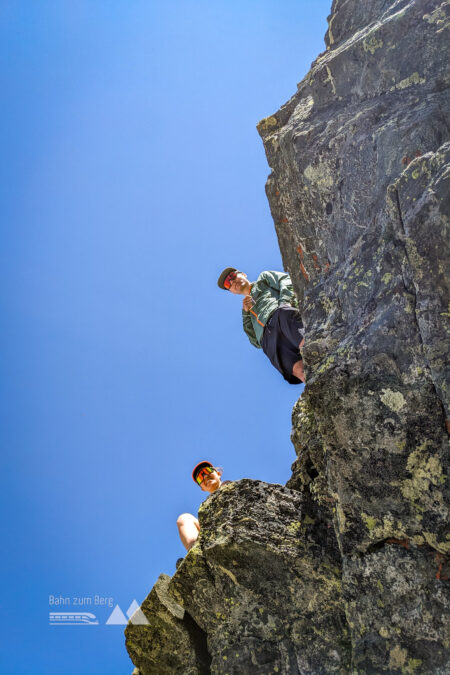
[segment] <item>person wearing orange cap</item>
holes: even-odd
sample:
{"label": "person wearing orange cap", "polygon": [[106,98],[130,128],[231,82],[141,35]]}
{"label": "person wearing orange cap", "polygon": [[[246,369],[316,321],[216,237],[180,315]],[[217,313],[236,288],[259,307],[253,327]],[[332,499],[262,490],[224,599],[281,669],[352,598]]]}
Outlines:
{"label": "person wearing orange cap", "polygon": [[242,312],[243,328],[253,346],[262,349],[273,365],[290,384],[299,384],[305,381],[304,367],[301,352],[304,342],[304,329],[300,314],[296,306],[297,302],[290,276],[284,272],[272,271],[263,271],[253,283],[249,281],[246,274],[233,267],[227,267],[222,272],[217,282],[219,287],[234,294],[243,296]]}
{"label": "person wearing orange cap", "polygon": [[[223,485],[232,481],[221,481],[222,469],[213,467],[215,466],[207,461],[202,461],[195,466],[192,473],[192,477],[195,483],[200,486],[201,490],[211,494],[217,491]],[[188,551],[196,543],[200,529],[200,525],[198,519],[190,513],[183,513],[178,517],[177,522],[178,529],[181,541]],[[177,565],[184,559],[180,559],[177,561]]]}

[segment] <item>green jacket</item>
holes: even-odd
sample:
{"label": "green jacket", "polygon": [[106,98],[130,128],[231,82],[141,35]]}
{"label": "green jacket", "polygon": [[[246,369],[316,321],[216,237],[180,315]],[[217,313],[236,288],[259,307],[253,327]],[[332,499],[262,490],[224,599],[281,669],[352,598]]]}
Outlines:
{"label": "green jacket", "polygon": [[252,285],[250,294],[254,302],[250,311],[242,310],[243,327],[252,345],[260,349],[263,335],[264,327],[275,310],[282,305],[286,304],[297,307],[297,301],[291,281],[290,276],[285,273],[274,271],[263,271]]}

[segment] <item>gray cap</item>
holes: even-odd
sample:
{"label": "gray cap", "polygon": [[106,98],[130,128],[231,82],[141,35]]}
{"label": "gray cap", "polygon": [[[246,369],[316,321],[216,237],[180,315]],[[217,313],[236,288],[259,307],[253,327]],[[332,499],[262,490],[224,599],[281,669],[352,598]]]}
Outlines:
{"label": "gray cap", "polygon": [[235,272],[239,272],[239,270],[233,267],[226,267],[222,272],[219,277],[218,282],[217,281],[218,285],[221,289],[227,290],[224,285],[223,285],[226,278],[230,273]]}

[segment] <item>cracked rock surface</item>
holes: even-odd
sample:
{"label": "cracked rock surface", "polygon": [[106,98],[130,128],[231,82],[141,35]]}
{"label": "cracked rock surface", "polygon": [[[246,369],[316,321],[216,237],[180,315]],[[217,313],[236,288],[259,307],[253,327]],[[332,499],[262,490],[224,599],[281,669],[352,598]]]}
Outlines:
{"label": "cracked rock surface", "polygon": [[[211,673],[252,673],[341,672],[349,667],[349,633],[341,599],[341,561],[333,530],[318,505],[298,491],[249,479],[243,479],[224,486],[203,503],[199,513],[201,535],[167,586],[171,602],[183,610],[197,630],[206,634]],[[180,631],[181,621],[170,616],[166,607],[155,604],[154,590],[141,606],[150,626],[127,626],[128,641],[132,641],[135,653],[159,658],[160,651],[170,653],[172,643],[186,651],[186,661],[172,666],[174,673],[201,672],[199,664],[192,668],[198,655]],[[139,664],[141,675],[167,671],[153,669],[153,662],[142,659]]]}
{"label": "cracked rock surface", "polygon": [[449,324],[449,103],[448,74],[450,3],[438,0],[356,1],[334,1],[326,41],[327,46],[287,104],[258,125],[272,170],[266,188],[285,266],[293,278],[307,334],[303,353],[308,386],[294,409],[292,437],[298,457],[289,486],[312,495],[313,499],[331,509],[342,562],[343,600],[352,642],[352,667],[358,672],[449,672],[448,575],[442,571],[450,553],[448,468],[449,464],[448,430],[449,376],[447,363]]}
{"label": "cracked rock surface", "polygon": [[450,672],[449,513],[449,376],[448,367],[450,238],[449,233],[449,90],[450,0],[333,0],[324,53],[318,57],[291,100],[258,124],[271,170],[266,189],[284,263],[293,280],[306,331],[303,353],[307,385],[293,411],[291,436],[297,457],[286,487],[245,479],[226,485],[205,501],[200,511],[201,535],[173,577],[160,579],[141,607],[150,624],[127,627],[127,648],[140,674],[163,673],[267,674],[272,673],[361,673],[442,674]]}

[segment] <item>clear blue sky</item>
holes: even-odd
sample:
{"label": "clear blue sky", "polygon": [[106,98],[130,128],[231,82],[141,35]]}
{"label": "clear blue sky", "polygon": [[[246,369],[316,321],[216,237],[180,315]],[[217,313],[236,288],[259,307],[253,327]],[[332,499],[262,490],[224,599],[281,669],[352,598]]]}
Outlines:
{"label": "clear blue sky", "polygon": [[112,609],[84,606],[99,619],[99,626],[49,626],[49,611],[77,609],[49,606],[49,597],[112,597],[125,613],[134,598],[140,604],[161,572],[173,574],[176,559],[184,553],[174,523],[179,512],[196,512],[203,496],[189,477],[193,464],[205,458],[225,468],[225,479],[253,478],[284,484],[295,456],[290,441],[291,409],[302,388],[286,383],[261,352],[251,346],[241,328],[241,300],[216,288],[217,275],[229,263],[247,272],[252,280],[264,269],[281,269],[281,259],[264,187],[269,170],[255,124],[277,110],[292,94],[323,46],[330,0],[246,1],[78,0],[2,1],[0,9],[1,148],[1,291],[2,337],[1,360],[1,555],[2,599],[0,673],[53,675],[130,674],[133,667],[124,647],[123,626],[104,625]]}

